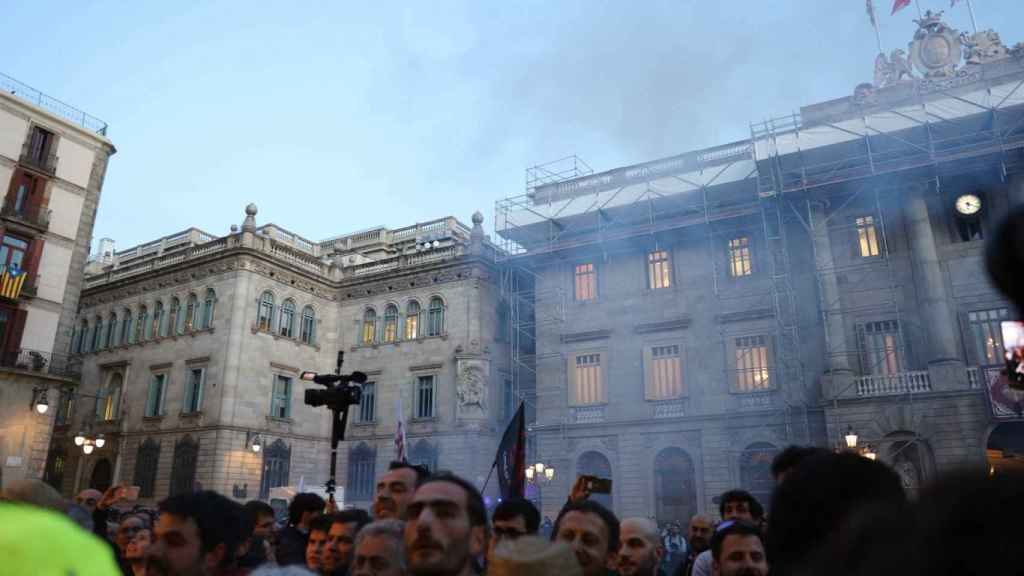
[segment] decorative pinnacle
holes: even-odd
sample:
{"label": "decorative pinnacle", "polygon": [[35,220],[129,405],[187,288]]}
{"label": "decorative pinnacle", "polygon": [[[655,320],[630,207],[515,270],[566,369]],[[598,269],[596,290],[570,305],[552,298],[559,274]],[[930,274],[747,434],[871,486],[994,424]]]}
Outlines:
{"label": "decorative pinnacle", "polygon": [[472,222],[476,227],[482,224],[484,220],[484,215],[479,211],[475,211],[472,216]]}

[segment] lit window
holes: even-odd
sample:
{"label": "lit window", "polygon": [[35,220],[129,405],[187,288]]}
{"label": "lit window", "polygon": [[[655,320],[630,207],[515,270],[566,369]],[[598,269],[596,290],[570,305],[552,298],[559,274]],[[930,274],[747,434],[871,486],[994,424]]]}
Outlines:
{"label": "lit window", "polygon": [[862,369],[864,374],[877,375],[894,375],[902,371],[902,366],[899,323],[895,320],[871,322],[860,325],[860,335],[862,354]]}
{"label": "lit window", "polygon": [[109,376],[107,385],[104,389],[100,390],[96,402],[96,418],[102,421],[112,421],[116,419],[123,382],[123,377],[118,371]]}
{"label": "lit window", "polygon": [[274,313],[274,295],[268,291],[262,294],[260,304],[258,318],[258,330],[266,332],[270,332],[273,321]]}
{"label": "lit window", "polygon": [[290,403],[292,383],[292,379],[281,375],[274,375],[271,404],[271,416],[278,418],[290,418]]}
{"label": "lit window", "polygon": [[435,376],[431,375],[417,377],[416,382],[416,418],[426,419],[434,417]]}
{"label": "lit window", "polygon": [[312,307],[307,306],[302,310],[301,333],[301,341],[311,345],[315,344],[315,313]]}
{"label": "lit window", "polygon": [[879,255],[879,246],[875,222],[873,216],[864,216],[856,218],[856,225],[858,237],[860,253],[861,257],[871,257]]}
{"label": "lit window", "polygon": [[444,303],[440,297],[433,297],[430,301],[428,310],[427,331],[427,336],[438,336],[444,333]]}
{"label": "lit window", "polygon": [[364,311],[362,336],[361,340],[363,344],[373,344],[376,339],[376,313],[374,309],[370,308]]}
{"label": "lit window", "polygon": [[374,422],[375,418],[375,382],[367,382],[361,385],[362,393],[358,414],[358,421],[364,423]]}
{"label": "lit window", "polygon": [[279,321],[279,331],[281,336],[289,338],[293,336],[294,330],[295,302],[289,299],[282,304],[281,313]]}
{"label": "lit window", "polygon": [[405,334],[404,336],[406,340],[412,340],[418,338],[418,323],[420,312],[420,306],[418,302],[414,300],[408,303],[407,306],[405,321]]}
{"label": "lit window", "polygon": [[398,330],[398,308],[394,305],[389,305],[385,308],[384,319],[383,342],[396,342]]}
{"label": "lit window", "polygon": [[646,397],[651,400],[663,400],[681,397],[683,393],[682,370],[680,345],[661,345],[650,347],[647,362]]}
{"label": "lit window", "polygon": [[729,247],[730,273],[732,277],[741,277],[751,275],[752,271],[750,247],[748,237],[741,237],[729,240]]}
{"label": "lit window", "polygon": [[202,392],[205,376],[205,368],[188,368],[183,409],[184,413],[195,413],[201,411],[202,401]]}
{"label": "lit window", "polygon": [[969,325],[973,337],[978,361],[980,365],[999,364],[1004,363],[1004,350],[1001,329],[1001,322],[1008,319],[1009,313],[1007,308],[994,309],[975,311],[968,314]]}
{"label": "lit window", "polygon": [[769,389],[770,385],[770,372],[768,352],[768,338],[764,336],[747,336],[735,338],[735,351],[736,389],[741,392],[749,392]]}
{"label": "lit window", "polygon": [[575,266],[575,301],[587,301],[596,299],[596,271],[593,263],[580,264]]}
{"label": "lit window", "polygon": [[577,405],[597,404],[605,402],[605,396],[601,363],[601,354],[597,353],[577,354],[572,360],[573,379],[572,396],[572,404]]}
{"label": "lit window", "polygon": [[668,251],[660,250],[648,253],[648,285],[651,290],[658,289],[669,288],[671,285],[671,265]]}
{"label": "lit window", "polygon": [[165,394],[166,394],[167,375],[163,373],[159,374],[154,374],[149,387],[145,412],[145,416],[150,417],[161,416],[164,412],[163,407]]}

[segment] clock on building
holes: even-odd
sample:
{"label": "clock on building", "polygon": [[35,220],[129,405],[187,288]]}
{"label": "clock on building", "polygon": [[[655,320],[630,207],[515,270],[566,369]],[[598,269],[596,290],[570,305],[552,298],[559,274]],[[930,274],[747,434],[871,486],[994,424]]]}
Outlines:
{"label": "clock on building", "polygon": [[977,214],[981,208],[981,200],[977,195],[971,194],[965,194],[960,196],[956,199],[955,206],[958,213],[965,216],[971,216]]}

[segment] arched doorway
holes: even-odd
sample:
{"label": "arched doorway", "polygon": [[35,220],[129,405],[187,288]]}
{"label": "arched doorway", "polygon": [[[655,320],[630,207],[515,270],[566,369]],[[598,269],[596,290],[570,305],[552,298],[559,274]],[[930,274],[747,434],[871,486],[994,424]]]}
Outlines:
{"label": "arched doorway", "polygon": [[271,488],[288,485],[290,469],[290,447],[280,439],[276,439],[268,448],[263,451],[263,472],[261,480],[260,498],[265,499],[269,498]]}
{"label": "arched doorway", "polygon": [[746,447],[740,455],[740,484],[743,489],[751,493],[767,511],[770,506],[774,486],[774,482],[771,472],[771,464],[778,451],[777,447],[769,443],[763,442],[757,442]]}
{"label": "arched doorway", "polygon": [[[580,455],[577,462],[577,475],[589,475],[607,479],[612,479],[612,469],[609,460],[602,453],[595,451],[587,451]],[[613,500],[611,494],[591,494],[590,499],[599,503],[612,510],[612,504]]]}
{"label": "arched doorway", "polygon": [[679,448],[671,447],[660,451],[654,461],[655,516],[659,526],[674,521],[683,527],[688,525],[690,517],[696,513],[696,502],[695,477],[693,461],[686,452]]}
{"label": "arched doorway", "polygon": [[932,456],[930,447],[926,441],[915,433],[910,431],[900,431],[889,434],[885,438],[886,445],[884,459],[899,475],[905,492],[908,498],[916,499],[923,484],[928,480],[932,466]]}
{"label": "arched doorway", "polygon": [[112,479],[112,466],[109,459],[103,458],[96,462],[91,473],[89,487],[104,492],[110,487]]}
{"label": "arched doorway", "polygon": [[997,425],[990,433],[986,445],[986,451],[990,474],[1024,473],[1024,422],[1004,422]]}

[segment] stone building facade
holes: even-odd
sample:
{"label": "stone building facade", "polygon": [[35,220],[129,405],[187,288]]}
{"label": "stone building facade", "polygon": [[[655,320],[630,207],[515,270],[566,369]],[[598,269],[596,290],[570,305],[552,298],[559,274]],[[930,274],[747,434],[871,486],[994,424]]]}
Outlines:
{"label": "stone building facade", "polygon": [[[1005,50],[950,64],[949,71],[922,69],[923,78],[883,77],[850,97],[804,107],[798,116],[752,126],[751,139],[596,174],[583,174],[564,180],[538,179],[525,196],[498,202],[496,228],[510,256],[504,266],[529,280],[524,289],[534,304],[531,314],[512,318],[514,332],[530,335],[512,348],[514,382],[523,384],[535,407],[531,459],[556,468],[554,482],[543,490],[564,495],[578,473],[612,478],[612,494],[602,497],[622,516],[653,516],[662,522],[687,520],[693,513],[717,513],[716,498],[725,490],[742,486],[768,504],[772,487],[769,466],[774,455],[790,443],[842,447],[849,431],[858,435],[858,448],[894,465],[910,494],[935,473],[959,466],[986,467],[986,444],[1000,417],[991,400],[993,379],[1003,363],[1000,321],[1020,317],[988,281],[983,262],[984,241],[1012,206],[1024,204],[1024,136],[1017,123],[1024,117],[1023,66]],[[925,18],[918,42],[949,32],[945,26]],[[544,514],[556,514],[560,498],[543,499]],[[548,175],[568,172],[551,166]]]}
{"label": "stone building facade", "polygon": [[[298,379],[302,371],[332,372],[338,350],[346,352],[344,371],[360,370],[370,375],[362,405],[351,408],[347,441],[339,447],[338,485],[344,489],[346,503],[365,504],[374,478],[393,457],[397,397],[401,395],[411,457],[483,474],[490,462],[466,455],[470,440],[492,444],[497,415],[487,400],[507,363],[493,335],[497,295],[492,251],[477,216],[471,229],[451,217],[395,230],[379,228],[314,243],[271,224],[256,227],[256,206],[249,206],[242,226],[219,238],[194,229],[100,257],[90,265],[71,350],[83,362],[82,391],[97,398],[79,402],[68,426],[58,428],[50,451],[67,454],[74,472],[61,479],[64,492],[121,481],[140,485],[143,500],[151,502],[198,485],[241,499],[267,498],[275,486],[322,485],[328,477],[330,422],[328,410],[304,405],[304,390],[320,386]],[[86,456],[72,441],[79,432],[88,442],[102,434],[106,442]]]}
{"label": "stone building facade", "polygon": [[[66,353],[83,280],[82,270],[88,255],[96,212],[109,158],[115,151],[103,122],[0,73],[0,179],[5,197],[0,210],[0,487],[20,479],[42,477],[57,401],[57,390],[76,386],[80,368]],[[41,414],[32,408],[43,398],[49,410]],[[63,469],[64,461],[52,461],[50,471]]]}

